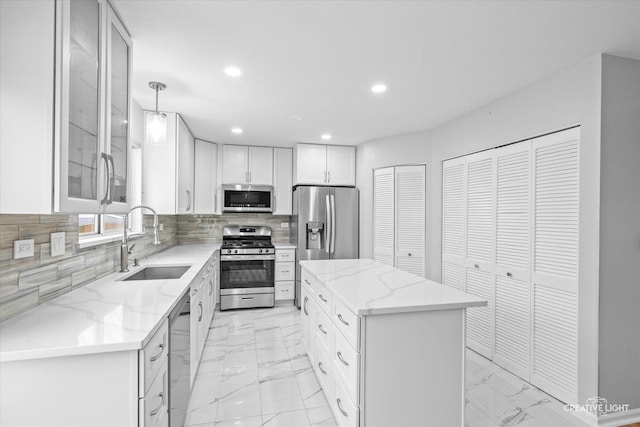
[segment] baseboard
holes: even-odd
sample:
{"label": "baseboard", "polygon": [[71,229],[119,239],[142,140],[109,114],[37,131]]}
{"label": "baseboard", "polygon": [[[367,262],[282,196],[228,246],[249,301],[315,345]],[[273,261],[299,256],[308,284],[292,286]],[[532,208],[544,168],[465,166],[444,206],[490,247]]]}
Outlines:
{"label": "baseboard", "polygon": [[624,412],[620,412],[612,413],[599,417],[597,427],[618,427],[640,422],[640,408],[636,408]]}

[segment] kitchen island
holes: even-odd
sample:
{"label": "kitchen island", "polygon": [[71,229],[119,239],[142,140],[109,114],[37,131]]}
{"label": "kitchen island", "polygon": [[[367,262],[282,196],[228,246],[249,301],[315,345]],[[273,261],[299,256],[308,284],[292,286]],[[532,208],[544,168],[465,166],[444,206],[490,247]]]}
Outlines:
{"label": "kitchen island", "polygon": [[457,426],[464,426],[464,390],[465,308],[486,305],[488,301],[369,259],[340,260],[302,261],[302,324],[305,349],[335,416],[341,426]]}

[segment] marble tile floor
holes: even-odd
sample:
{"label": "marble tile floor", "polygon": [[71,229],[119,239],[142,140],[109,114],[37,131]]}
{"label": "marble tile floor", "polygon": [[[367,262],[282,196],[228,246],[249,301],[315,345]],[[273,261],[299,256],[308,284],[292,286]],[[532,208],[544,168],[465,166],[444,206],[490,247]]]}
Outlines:
{"label": "marble tile floor", "polygon": [[[271,309],[259,309],[216,312],[209,333],[189,405],[185,426],[210,427],[309,427],[314,426],[331,427],[337,425],[303,349],[300,327],[300,311],[290,305]],[[581,422],[563,410],[563,404],[475,353],[467,349],[466,408],[466,427],[516,426],[529,427],[584,426]]]}

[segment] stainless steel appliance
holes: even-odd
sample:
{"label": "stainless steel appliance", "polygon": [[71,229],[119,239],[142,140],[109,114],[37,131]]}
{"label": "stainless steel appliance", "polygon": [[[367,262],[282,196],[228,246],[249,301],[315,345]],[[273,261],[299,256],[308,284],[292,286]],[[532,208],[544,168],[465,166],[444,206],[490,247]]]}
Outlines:
{"label": "stainless steel appliance", "polygon": [[223,203],[222,208],[223,212],[273,212],[273,187],[264,185],[226,184],[222,186],[223,196]]}
{"label": "stainless steel appliance", "polygon": [[295,301],[298,308],[300,307],[301,275],[299,260],[345,259],[353,259],[359,257],[358,204],[359,193],[357,188],[334,187],[298,186],[293,189],[293,214],[291,222],[290,241],[297,246],[296,257],[296,290]]}
{"label": "stainless steel appliance", "polygon": [[271,228],[263,226],[235,226],[223,227],[223,241],[220,254],[220,310],[240,308],[267,307],[273,307],[275,302],[274,268],[275,264],[275,251],[274,246],[271,242]]}
{"label": "stainless steel appliance", "polygon": [[190,296],[188,290],[171,313],[169,319],[169,397],[169,426],[183,426],[190,398]]}

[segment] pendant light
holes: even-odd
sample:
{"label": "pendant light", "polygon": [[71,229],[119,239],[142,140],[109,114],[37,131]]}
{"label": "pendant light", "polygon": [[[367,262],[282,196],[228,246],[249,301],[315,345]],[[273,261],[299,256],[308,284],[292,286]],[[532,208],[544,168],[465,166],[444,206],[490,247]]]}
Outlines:
{"label": "pendant light", "polygon": [[156,91],[156,104],[155,111],[147,112],[146,117],[145,143],[152,146],[163,146],[166,140],[167,126],[167,114],[158,111],[158,92],[166,88],[165,84],[153,81],[149,83],[149,87]]}

